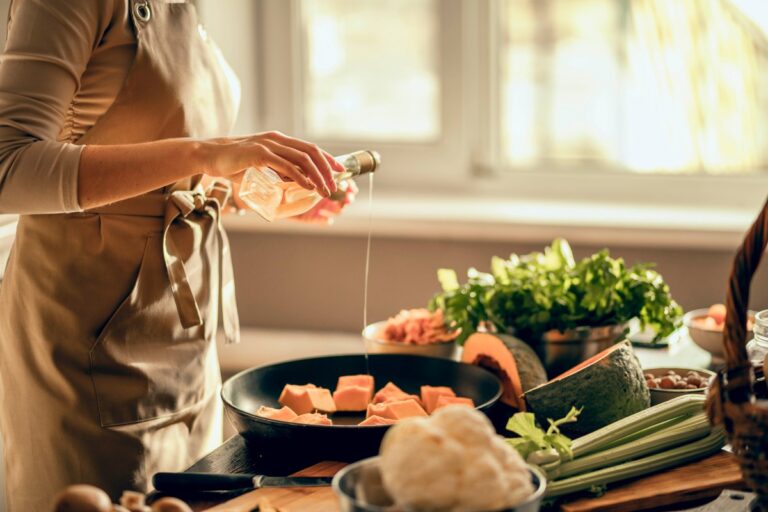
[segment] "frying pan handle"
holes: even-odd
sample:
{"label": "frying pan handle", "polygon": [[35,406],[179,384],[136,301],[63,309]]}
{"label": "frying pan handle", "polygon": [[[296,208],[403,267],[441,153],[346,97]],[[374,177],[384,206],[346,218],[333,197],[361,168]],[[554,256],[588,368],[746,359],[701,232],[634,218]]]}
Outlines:
{"label": "frying pan handle", "polygon": [[239,490],[254,487],[253,475],[221,474],[205,473],[183,472],[181,473],[161,472],[155,474],[153,478],[153,485],[157,491],[164,492],[189,492],[220,491]]}

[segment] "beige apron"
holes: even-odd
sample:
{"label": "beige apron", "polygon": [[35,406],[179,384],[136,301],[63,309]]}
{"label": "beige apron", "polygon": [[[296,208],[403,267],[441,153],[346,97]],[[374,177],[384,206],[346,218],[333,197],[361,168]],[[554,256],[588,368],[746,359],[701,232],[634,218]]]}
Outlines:
{"label": "beige apron", "polygon": [[[180,470],[220,443],[220,380],[215,341],[219,324],[230,342],[238,341],[238,325],[227,238],[220,224],[220,209],[229,192],[226,186],[203,192],[197,177],[161,190],[86,213],[22,216],[0,293],[0,424],[4,438],[9,512],[48,512],[53,495],[67,484],[90,483],[105,489],[116,499],[124,488],[146,491],[151,475],[158,470]],[[116,101],[79,143],[86,144],[134,143],[179,136],[204,137],[227,134],[236,110],[237,81],[199,25],[192,5],[154,0],[130,0],[130,11],[138,42],[135,62]]]}

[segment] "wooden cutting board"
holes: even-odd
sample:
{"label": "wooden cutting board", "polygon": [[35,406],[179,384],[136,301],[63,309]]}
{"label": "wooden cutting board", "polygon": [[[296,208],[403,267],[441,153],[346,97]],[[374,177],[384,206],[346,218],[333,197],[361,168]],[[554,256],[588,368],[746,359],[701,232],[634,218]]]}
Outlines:
{"label": "wooden cutting board", "polygon": [[612,488],[601,497],[581,499],[564,504],[560,510],[567,512],[627,511],[656,510],[673,505],[690,503],[718,496],[725,489],[745,489],[740,469],[733,454],[722,451],[717,454],[693,463],[638,479]]}
{"label": "wooden cutting board", "polygon": [[[227,502],[207,510],[206,512],[250,512],[258,505],[260,501],[266,499],[271,506],[287,510],[291,512],[331,512],[339,510],[338,502],[331,487],[313,487],[309,488],[269,488],[261,489],[245,494]],[[332,476],[347,464],[339,462],[322,462],[292,475],[295,476]]]}
{"label": "wooden cutting board", "polygon": [[[683,505],[718,496],[725,489],[744,488],[741,472],[733,456],[727,452],[721,452],[702,460],[620,485],[615,485],[601,497],[580,499],[563,504],[561,510],[565,512],[630,511],[655,510],[672,505]],[[338,503],[330,487],[310,488],[273,488],[254,491],[212,508],[206,512],[252,512],[262,499],[267,499],[272,506],[282,508],[290,512],[331,512],[339,510]],[[342,462],[323,462],[299,472],[294,476],[331,476],[345,466]]]}

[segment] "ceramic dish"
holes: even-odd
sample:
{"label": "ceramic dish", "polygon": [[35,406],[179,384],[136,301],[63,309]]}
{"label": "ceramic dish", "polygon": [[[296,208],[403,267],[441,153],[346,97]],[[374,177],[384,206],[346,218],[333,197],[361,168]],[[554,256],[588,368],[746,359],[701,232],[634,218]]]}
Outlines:
{"label": "ceramic dish", "polygon": [[365,343],[367,352],[373,354],[402,354],[421,355],[456,360],[458,353],[458,346],[454,341],[426,344],[422,345],[389,341],[381,339],[378,335],[387,322],[383,321],[368,325],[362,332]]}
{"label": "ceramic dish", "polygon": [[[706,394],[707,387],[695,389],[672,389],[650,388],[651,404],[652,406],[686,394]],[[668,367],[652,368],[642,370],[644,374],[651,374],[655,377],[661,377],[671,370],[681,376],[685,376],[690,371],[694,371],[705,377],[710,381],[716,374],[710,370],[698,368]]]}
{"label": "ceramic dish", "polygon": [[[708,309],[704,308],[690,311],[684,315],[683,322],[688,331],[689,335],[696,345],[709,352],[713,358],[719,361],[724,358],[723,343],[723,333],[721,329],[707,329],[698,325],[696,321],[707,317]],[[750,310],[748,316],[754,325],[755,312]],[[751,328],[747,333],[747,342],[753,337]]]}

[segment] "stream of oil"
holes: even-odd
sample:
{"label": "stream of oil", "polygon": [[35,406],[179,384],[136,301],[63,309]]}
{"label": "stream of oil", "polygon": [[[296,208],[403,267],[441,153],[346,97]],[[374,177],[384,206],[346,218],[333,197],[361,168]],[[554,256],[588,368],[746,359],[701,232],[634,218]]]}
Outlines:
{"label": "stream of oil", "polygon": [[[363,330],[368,326],[368,307],[369,285],[369,279],[371,252],[372,230],[373,211],[372,207],[373,197],[373,188],[374,176],[372,173],[368,175],[368,213],[366,251],[363,294]],[[363,339],[365,355],[366,374],[370,375],[370,366],[367,345]]]}

